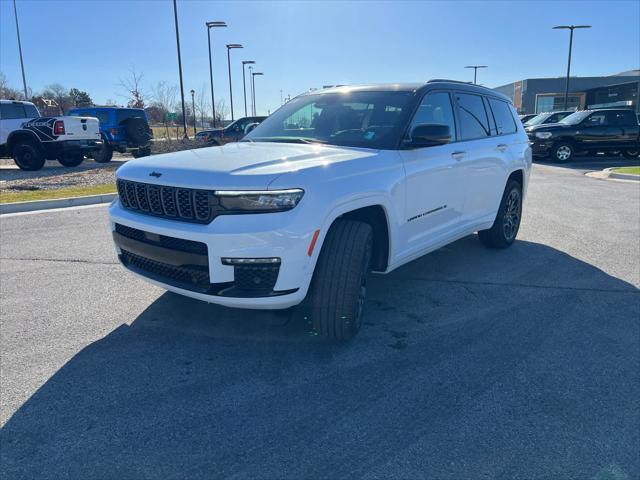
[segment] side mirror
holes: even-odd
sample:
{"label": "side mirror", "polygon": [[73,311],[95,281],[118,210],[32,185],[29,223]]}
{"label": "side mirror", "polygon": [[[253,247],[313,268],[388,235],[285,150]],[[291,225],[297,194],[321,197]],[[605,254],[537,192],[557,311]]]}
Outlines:
{"label": "side mirror", "polygon": [[405,145],[416,147],[425,147],[443,145],[451,142],[451,133],[448,125],[436,124],[420,124],[413,128],[411,132],[411,138],[406,141]]}
{"label": "side mirror", "polygon": [[245,127],[244,132],[245,135],[249,133],[256,128],[259,124],[260,123],[254,122],[249,124]]}

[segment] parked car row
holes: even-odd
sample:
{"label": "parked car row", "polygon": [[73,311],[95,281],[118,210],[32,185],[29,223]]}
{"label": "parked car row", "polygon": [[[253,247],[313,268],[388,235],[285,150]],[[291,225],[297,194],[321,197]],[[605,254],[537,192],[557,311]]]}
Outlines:
{"label": "parked car row", "polygon": [[243,117],[233,122],[224,128],[204,130],[197,133],[195,138],[202,140],[212,145],[220,145],[231,142],[236,142],[240,140],[253,128],[267,118],[266,116],[254,116],[250,117]]}

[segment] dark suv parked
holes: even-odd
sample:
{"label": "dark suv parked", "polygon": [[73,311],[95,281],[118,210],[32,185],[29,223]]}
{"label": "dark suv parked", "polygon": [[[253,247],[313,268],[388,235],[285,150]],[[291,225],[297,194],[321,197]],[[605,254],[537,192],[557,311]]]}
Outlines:
{"label": "dark suv parked", "polygon": [[637,159],[640,151],[640,128],[635,113],[628,109],[579,110],[555,124],[534,126],[526,129],[532,148],[533,156],[550,156],[554,161],[562,163],[568,162],[578,153],[614,152],[618,151],[628,158]]}
{"label": "dark suv parked", "polygon": [[142,109],[132,108],[104,107],[72,108],[67,114],[73,116],[87,116],[99,118],[100,130],[103,141],[102,149],[94,153],[93,157],[96,162],[105,163],[111,161],[114,150],[123,153],[130,151],[134,158],[150,155],[151,140],[153,135],[148,123],[146,112]]}
{"label": "dark suv parked", "polygon": [[236,120],[224,128],[220,129],[204,130],[196,134],[196,139],[201,139],[212,145],[220,145],[241,140],[248,132],[245,130],[252,124],[258,124],[268,117],[265,116],[256,116],[252,117],[244,117]]}

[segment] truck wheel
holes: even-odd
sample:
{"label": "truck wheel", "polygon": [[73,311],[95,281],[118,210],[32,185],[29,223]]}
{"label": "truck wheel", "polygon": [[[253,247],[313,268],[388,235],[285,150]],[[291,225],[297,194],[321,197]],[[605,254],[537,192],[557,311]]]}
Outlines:
{"label": "truck wheel", "polygon": [[318,259],[304,311],[309,314],[315,333],[341,341],[346,341],[355,336],[361,327],[366,290],[366,282],[370,267],[373,241],[371,226],[363,222],[339,219],[330,228]]}
{"label": "truck wheel", "polygon": [[140,148],[136,150],[133,150],[132,153],[133,158],[139,158],[143,157],[148,156],[151,154],[151,148],[149,147],[143,147],[145,148]]}
{"label": "truck wheel", "polygon": [[111,161],[113,156],[113,151],[111,147],[105,142],[100,149],[93,152],[93,158],[95,162],[100,163],[107,163]]}
{"label": "truck wheel", "polygon": [[32,141],[26,140],[16,145],[13,149],[13,157],[16,164],[20,169],[27,171],[33,171],[41,169],[45,162],[45,157],[44,153],[40,147]]}
{"label": "truck wheel", "polygon": [[62,155],[57,159],[59,163],[66,167],[75,167],[79,165],[83,162],[84,158],[83,154],[80,152],[76,152],[74,153],[70,153]]}
{"label": "truck wheel", "polygon": [[630,159],[638,159],[640,155],[640,152],[637,150],[626,150],[622,152],[624,157]]}
{"label": "truck wheel", "polygon": [[571,143],[561,141],[554,145],[551,151],[551,156],[553,161],[559,163],[566,163],[572,160],[574,156],[575,152],[574,147]]}
{"label": "truck wheel", "polygon": [[522,210],[522,189],[521,184],[514,180],[510,180],[506,186],[496,218],[493,225],[490,229],[478,231],[479,240],[487,247],[492,248],[508,248],[514,241],[519,229]]}

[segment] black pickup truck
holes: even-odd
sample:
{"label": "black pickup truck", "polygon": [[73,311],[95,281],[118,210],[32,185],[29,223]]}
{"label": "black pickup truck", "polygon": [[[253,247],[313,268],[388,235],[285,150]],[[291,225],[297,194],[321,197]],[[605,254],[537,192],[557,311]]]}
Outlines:
{"label": "black pickup truck", "polygon": [[626,158],[638,159],[640,151],[640,127],[635,111],[628,109],[602,109],[578,111],[562,119],[559,123],[542,125],[526,128],[534,156],[549,157],[556,162],[563,163],[571,161],[575,155],[583,153],[592,154],[599,152],[621,152]]}

